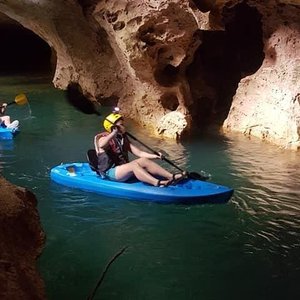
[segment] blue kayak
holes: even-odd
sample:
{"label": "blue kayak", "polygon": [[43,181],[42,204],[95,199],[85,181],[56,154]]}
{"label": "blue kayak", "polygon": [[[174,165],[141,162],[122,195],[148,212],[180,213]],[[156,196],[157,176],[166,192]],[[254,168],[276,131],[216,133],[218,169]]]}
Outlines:
{"label": "blue kayak", "polygon": [[1,126],[0,127],[0,141],[1,139],[4,140],[8,140],[13,139],[16,134],[19,133],[19,129],[18,127],[16,128],[5,128]]}
{"label": "blue kayak", "polygon": [[233,194],[233,189],[216,184],[192,179],[184,179],[175,185],[171,185],[167,187],[157,187],[135,180],[127,182],[117,182],[101,178],[96,172],[92,171],[88,163],[70,163],[68,164],[62,164],[51,169],[50,175],[51,179],[57,183],[73,188],[75,188],[108,196],[131,199],[139,201],[148,201],[162,203],[197,204],[202,203],[227,203]]}

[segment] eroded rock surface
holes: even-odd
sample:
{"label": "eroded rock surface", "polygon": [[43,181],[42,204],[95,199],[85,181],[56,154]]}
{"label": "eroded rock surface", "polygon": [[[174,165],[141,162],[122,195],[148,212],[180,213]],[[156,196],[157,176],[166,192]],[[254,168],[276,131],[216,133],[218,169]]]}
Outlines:
{"label": "eroded rock surface", "polygon": [[0,2],[0,11],[34,32],[49,44],[56,59],[56,69],[53,81],[56,86],[64,89],[71,81],[78,82],[89,97],[102,103],[118,104],[122,108],[122,113],[136,120],[141,124],[152,128],[155,133],[174,138],[181,138],[184,134],[194,129],[212,126],[223,127],[227,131],[239,131],[249,135],[253,135],[286,147],[297,148],[299,141],[299,54],[299,20],[300,2],[295,0],[244,1],[240,0],[173,0],[169,1],[147,0],[136,1],[130,0],[115,1],[83,0],[30,1],[10,0]]}
{"label": "eroded rock surface", "polygon": [[299,7],[282,5],[274,9],[256,5],[263,18],[262,22],[264,35],[264,52],[265,56],[262,64],[258,70],[252,75],[244,77],[240,82],[232,103],[228,117],[224,124],[224,129],[243,132],[247,137],[252,135],[288,148],[296,149],[300,147],[300,26],[299,17],[300,11]]}
{"label": "eroded rock surface", "polygon": [[41,253],[44,243],[45,236],[41,228],[40,222],[36,206],[37,204],[35,196],[30,192],[23,188],[17,187],[7,182],[4,178],[0,177],[0,265],[0,299],[14,300],[12,299],[26,299],[30,300],[35,299],[45,299],[44,283],[39,274],[36,267],[36,262],[37,258]]}

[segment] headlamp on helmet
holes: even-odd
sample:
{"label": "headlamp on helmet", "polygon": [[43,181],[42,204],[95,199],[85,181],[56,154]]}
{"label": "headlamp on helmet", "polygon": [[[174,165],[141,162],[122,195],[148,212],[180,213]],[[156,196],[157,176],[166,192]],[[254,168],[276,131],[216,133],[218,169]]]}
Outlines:
{"label": "headlamp on helmet", "polygon": [[120,108],[118,107],[114,107],[112,111],[112,113],[120,113]]}
{"label": "headlamp on helmet", "polygon": [[123,118],[121,114],[117,113],[112,113],[108,115],[105,119],[103,123],[103,125],[106,131],[111,132],[112,128],[118,120],[122,119]]}

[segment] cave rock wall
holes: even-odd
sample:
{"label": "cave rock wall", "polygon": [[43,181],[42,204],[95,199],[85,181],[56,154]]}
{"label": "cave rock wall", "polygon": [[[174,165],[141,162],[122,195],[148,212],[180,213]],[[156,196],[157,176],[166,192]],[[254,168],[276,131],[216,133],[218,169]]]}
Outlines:
{"label": "cave rock wall", "polygon": [[287,148],[296,149],[300,149],[300,21],[299,17],[300,11],[300,7],[283,3],[280,5],[267,7],[258,5],[253,0],[252,5],[257,7],[262,16],[264,49],[264,59],[262,64],[258,70],[253,74],[245,77],[240,81],[227,118],[223,127],[225,131],[236,131],[244,133],[247,137],[255,136]]}
{"label": "cave rock wall", "polygon": [[150,128],[157,134],[173,138],[180,138],[194,128],[198,129],[211,126],[223,127],[225,132],[235,131],[242,132],[248,136],[254,135],[277,144],[298,149],[299,137],[299,59],[296,53],[299,53],[299,1],[293,0],[244,1],[240,0],[173,0],[169,1],[147,0],[136,1],[64,0],[49,1],[1,0],[0,5],[0,12],[32,31],[48,43],[55,55],[56,65],[53,81],[56,87],[65,89],[70,82],[78,82],[87,96],[101,103],[119,105],[123,114],[136,120],[141,124]]}
{"label": "cave rock wall", "polygon": [[96,99],[102,103],[111,103],[118,104],[124,114],[137,120],[142,124],[151,128],[157,133],[173,138],[179,138],[184,131],[189,130],[191,122],[189,110],[189,105],[192,101],[189,85],[186,79],[185,72],[187,66],[193,58],[193,53],[201,42],[198,32],[199,27],[208,28],[208,15],[192,9],[188,0],[159,1],[71,1],[21,1],[11,0],[0,2],[0,11],[34,32],[48,43],[56,55],[57,60],[56,69],[53,81],[56,87],[65,89],[70,81],[78,82],[86,94],[92,99]]}
{"label": "cave rock wall", "polygon": [[126,92],[120,100],[119,104],[125,114],[137,120],[144,125],[154,128],[157,133],[173,138],[179,138],[184,131],[189,129],[191,123],[189,105],[192,101],[190,89],[185,73],[187,66],[191,62],[194,53],[201,42],[201,38],[198,33],[199,26],[205,26],[209,19],[203,14],[201,24],[191,8],[188,1],[174,1],[99,1],[92,12],[93,19],[107,32],[109,41],[126,76],[125,84]]}

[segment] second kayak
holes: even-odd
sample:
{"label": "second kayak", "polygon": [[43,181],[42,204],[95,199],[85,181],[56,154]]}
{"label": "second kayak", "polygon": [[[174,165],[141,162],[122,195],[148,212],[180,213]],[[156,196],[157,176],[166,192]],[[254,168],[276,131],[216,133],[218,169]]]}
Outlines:
{"label": "second kayak", "polygon": [[13,128],[5,128],[1,126],[0,127],[0,140],[3,139],[1,140],[6,140],[13,139],[16,134],[19,133],[19,127]]}

